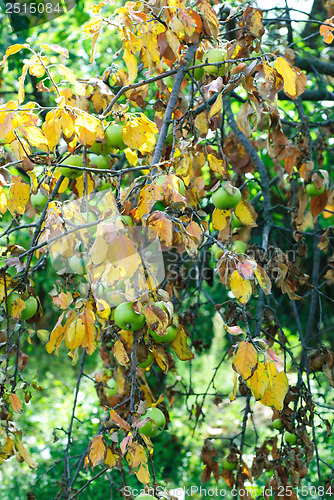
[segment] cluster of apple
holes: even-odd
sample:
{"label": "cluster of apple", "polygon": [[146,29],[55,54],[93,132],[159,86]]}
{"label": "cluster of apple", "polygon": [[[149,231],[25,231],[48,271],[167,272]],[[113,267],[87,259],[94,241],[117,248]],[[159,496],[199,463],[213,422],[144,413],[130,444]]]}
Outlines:
{"label": "cluster of apple", "polygon": [[[215,207],[221,210],[230,210],[235,208],[241,200],[241,193],[239,189],[233,186],[228,182],[222,182],[220,186],[212,195],[212,202]],[[247,249],[247,245],[243,241],[239,240],[235,240],[231,245],[230,250],[231,250],[238,254],[244,254]],[[231,225],[233,229],[237,229],[242,227],[243,225],[233,211],[231,218]],[[211,248],[213,255],[218,259],[220,258],[224,250],[215,243]]]}
{"label": "cluster of apple", "polygon": [[[227,53],[225,49],[221,49],[209,48],[203,55],[201,60],[197,60],[196,63],[198,66],[205,63],[209,63],[211,65],[197,67],[190,71],[192,77],[197,81],[201,80],[205,73],[210,75],[217,76],[224,76],[226,73],[226,64],[219,66],[215,66],[214,63],[220,63],[226,60],[227,56]],[[174,82],[173,76],[168,76],[165,78],[165,82],[169,90],[171,90],[173,86]],[[189,80],[192,80],[188,73],[185,77]]]}
{"label": "cluster of apple", "polygon": [[[116,325],[123,330],[134,331],[138,330],[144,326],[145,322],[145,315],[135,312],[132,307],[132,302],[123,302],[116,307],[114,313],[114,320]],[[154,302],[154,306],[161,308],[168,316],[170,320],[170,323],[165,334],[162,337],[148,327],[148,333],[155,343],[162,344],[169,344],[175,339],[178,331],[177,326],[171,322],[170,314],[163,301]],[[154,360],[153,353],[150,352],[147,359],[142,363],[139,364],[140,367],[145,368],[151,364]]]}
{"label": "cluster of apple", "polygon": [[[104,170],[109,168],[109,161],[108,156],[114,149],[122,150],[126,148],[126,146],[122,138],[122,130],[123,126],[119,124],[110,124],[105,131],[105,143],[99,142],[96,141],[90,148],[91,154],[88,154],[89,163],[92,167],[102,169]],[[72,155],[64,161],[65,165],[59,167],[60,173],[66,177],[74,179],[82,175],[82,170],[78,170],[70,167],[83,167],[83,157],[80,155]]]}

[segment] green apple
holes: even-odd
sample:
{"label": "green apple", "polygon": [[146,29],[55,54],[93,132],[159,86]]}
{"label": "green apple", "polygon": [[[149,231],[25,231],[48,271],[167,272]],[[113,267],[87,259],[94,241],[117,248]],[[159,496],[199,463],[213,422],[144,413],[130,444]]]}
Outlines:
{"label": "green apple", "polygon": [[117,381],[113,378],[110,378],[106,384],[106,387],[105,392],[108,397],[111,397],[117,394],[118,390],[118,386]]}
{"label": "green apple", "polygon": [[155,332],[148,328],[148,332],[157,344],[168,344],[170,343],[176,338],[178,330],[176,326],[175,325],[171,325],[167,328],[167,332],[162,336],[160,336]]}
{"label": "green apple", "polygon": [[91,152],[97,155],[107,156],[111,153],[112,149],[105,144],[106,143],[96,142],[89,148]]}
{"label": "green apple", "polygon": [[116,325],[120,328],[124,330],[135,331],[140,329],[144,325],[145,321],[145,315],[137,313],[132,309],[132,302],[123,302],[116,307],[114,314],[114,318]]}
{"label": "green apple", "polygon": [[243,227],[243,225],[239,218],[236,216],[234,212],[233,211],[231,221],[231,225],[233,229],[237,229]]}
{"label": "green apple", "polygon": [[[36,298],[35,297],[31,295],[29,298],[24,301],[25,303],[25,308],[22,310],[21,315],[21,319],[23,320],[27,320],[33,317],[36,313],[38,309],[38,302]],[[19,298],[23,299],[22,298],[17,292],[13,292],[9,294],[8,299],[8,310],[10,316],[11,314],[12,306],[14,301],[15,301]]]}
{"label": "green apple", "polygon": [[133,226],[134,224],[133,220],[132,219],[129,215],[121,215],[120,218],[125,225],[129,226]]}
{"label": "green apple", "polygon": [[152,352],[150,351],[148,355],[148,358],[144,361],[138,364],[139,367],[144,369],[150,366],[154,361],[154,356]]}
{"label": "green apple", "polygon": [[289,444],[291,445],[295,445],[296,444],[298,439],[296,435],[292,433],[288,432],[285,432],[284,437],[285,441]]}
{"label": "green apple", "polygon": [[312,197],[320,195],[324,192],[325,188],[324,184],[319,191],[318,189],[314,183],[313,181],[305,186],[305,190],[308,195]]}
{"label": "green apple", "polygon": [[48,197],[40,192],[35,193],[37,194],[32,194],[30,199],[31,201],[31,203],[35,209],[35,210],[39,212],[42,211],[46,204],[48,200]]}
{"label": "green apple", "polygon": [[[74,178],[74,179],[79,177],[83,174],[83,170],[76,170],[66,166],[60,166],[59,169],[62,175],[69,178]],[[78,155],[74,155],[63,161],[67,164],[65,165],[70,165],[79,167],[83,167],[83,160],[82,156]]]}
{"label": "green apple", "polygon": [[174,83],[174,79],[172,75],[170,75],[166,77],[165,76],[164,81],[168,89],[169,90],[171,91],[173,87]]}
{"label": "green apple", "polygon": [[237,240],[233,242],[231,249],[237,253],[238,254],[242,254],[246,253],[247,249],[247,245],[242,241],[241,240]]}
{"label": "green apple", "polygon": [[77,255],[72,255],[74,256],[70,257],[68,262],[70,267],[74,274],[81,275],[82,275],[86,274],[86,270],[84,266],[83,260]]}
{"label": "green apple", "polygon": [[225,181],[212,195],[212,201],[215,207],[222,210],[225,210],[233,208],[240,202],[241,198],[241,193],[239,189],[231,185],[231,190],[234,192],[231,194],[227,191],[225,187],[227,184]]}
{"label": "green apple", "polygon": [[231,471],[236,469],[237,467],[237,462],[229,462],[226,457],[222,460],[222,465],[225,470],[227,470]]}
{"label": "green apple", "polygon": [[109,160],[106,156],[94,154],[90,154],[89,156],[88,154],[89,161],[92,166],[100,169],[104,169],[105,170],[109,168]]}
{"label": "green apple", "polygon": [[109,148],[114,149],[118,149],[122,150],[126,148],[127,147],[123,140],[122,136],[122,132],[123,126],[119,124],[111,124],[113,125],[109,125],[105,131],[106,139],[106,146]]}
{"label": "green apple", "polygon": [[[203,56],[203,62],[214,63],[218,63],[224,61],[226,57],[226,52],[219,49],[216,49],[212,48],[207,51]],[[205,72],[209,74],[219,74],[220,76],[224,76],[225,74],[225,65],[223,65],[219,67],[213,65],[211,66],[205,66]]]}
{"label": "green apple", "polygon": [[155,407],[149,407],[146,412],[141,418],[142,421],[148,417],[151,418],[143,427],[139,428],[139,433],[152,438],[158,436],[163,430],[166,424],[166,420],[164,415],[162,411]]}
{"label": "green apple", "polygon": [[[189,73],[193,76],[196,81],[198,81],[202,79],[205,73],[204,67],[202,66],[200,67],[189,70]],[[191,80],[191,78],[189,74],[187,72],[186,77],[189,80]]]}
{"label": "green apple", "polygon": [[273,420],[272,424],[274,429],[279,430],[279,431],[282,430],[282,425],[283,427],[282,421],[279,417],[278,419]]}
{"label": "green apple", "polygon": [[211,250],[214,256],[219,260],[224,251],[224,250],[215,243],[214,243],[211,248]]}

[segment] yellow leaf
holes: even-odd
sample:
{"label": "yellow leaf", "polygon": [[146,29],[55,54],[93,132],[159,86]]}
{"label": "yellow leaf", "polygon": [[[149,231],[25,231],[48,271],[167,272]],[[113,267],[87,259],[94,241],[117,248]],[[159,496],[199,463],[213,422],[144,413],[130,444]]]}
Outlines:
{"label": "yellow leaf", "polygon": [[144,67],[148,68],[150,73],[153,74],[157,65],[159,64],[161,58],[160,55],[160,51],[158,45],[157,33],[153,26],[148,28],[148,25],[143,23],[141,26],[142,34],[142,40],[143,46],[140,53],[140,57],[143,63],[144,63]]}
{"label": "yellow leaf", "polygon": [[271,286],[272,286],[270,278],[261,266],[257,265],[257,266],[254,271],[256,277],[260,286],[266,295],[269,295],[271,292]]}
{"label": "yellow leaf", "polygon": [[173,350],[181,361],[186,361],[194,358],[194,354],[192,352],[190,347],[187,342],[188,338],[187,334],[182,326],[178,326],[178,332],[176,337],[170,345]]}
{"label": "yellow leaf", "polygon": [[120,234],[116,238],[114,242],[109,246],[107,253],[107,257],[110,263],[117,267],[123,278],[127,277],[129,278],[133,276],[141,265],[142,263],[141,257],[136,244],[134,241],[124,234]]}
{"label": "yellow leaf", "polygon": [[74,85],[75,91],[78,95],[85,95],[85,89],[84,85],[80,84],[81,83],[77,82],[76,77],[73,71],[61,64],[60,63],[57,67],[59,72],[62,76],[65,76],[70,83]]}
{"label": "yellow leaf", "polygon": [[63,48],[56,44],[50,44],[52,45],[46,44],[42,44],[41,47],[41,49],[48,49],[58,53],[61,54],[67,58],[69,57],[69,55],[68,50]]}
{"label": "yellow leaf", "polygon": [[242,341],[239,345],[236,352],[232,366],[234,370],[246,380],[252,375],[256,366],[258,361],[258,357],[257,352],[255,348],[251,343],[246,341]]}
{"label": "yellow leaf", "polygon": [[69,143],[74,138],[75,134],[74,116],[73,116],[65,111],[61,110],[61,114],[59,120],[65,140]]}
{"label": "yellow leaf", "polygon": [[49,151],[47,139],[43,132],[37,127],[33,126],[25,126],[20,129],[22,133],[25,138],[31,145],[39,148],[46,152],[48,152]]}
{"label": "yellow leaf", "polygon": [[226,163],[224,159],[220,159],[216,157],[216,156],[212,154],[207,154],[207,159],[210,169],[215,172],[221,174],[219,175],[224,175],[226,172]]}
{"label": "yellow leaf", "polygon": [[97,132],[101,127],[101,122],[92,116],[87,113],[83,113],[75,119],[75,132],[80,143],[81,144],[88,147],[92,145],[95,141]]}
{"label": "yellow leaf", "polygon": [[31,154],[31,149],[29,145],[26,140],[22,138],[20,141],[15,139],[10,143],[10,147],[15,156],[16,159],[21,160],[28,157],[26,156]]}
{"label": "yellow leaf", "polygon": [[256,225],[255,222],[255,214],[254,210],[252,206],[249,202],[245,200],[241,200],[235,208],[235,214],[242,223],[243,225],[248,226],[252,226]]}
{"label": "yellow leaf", "polygon": [[246,381],[247,385],[251,391],[256,400],[261,399],[264,395],[269,383],[269,379],[263,363],[262,362],[258,362],[257,366],[251,377]]}
{"label": "yellow leaf", "polygon": [[115,358],[118,363],[124,366],[127,366],[130,360],[122,342],[118,339],[113,346],[112,349],[113,354]]}
{"label": "yellow leaf", "polygon": [[265,392],[263,396],[260,401],[263,405],[276,408],[280,411],[283,409],[283,405],[285,396],[288,390],[289,384],[287,377],[284,371],[280,373],[278,372],[276,367],[273,362],[265,362],[264,364],[265,370],[267,374],[269,383]]}
{"label": "yellow leaf", "polygon": [[8,47],[4,56],[0,64],[0,66],[4,65],[4,64],[6,60],[9,56],[14,54],[21,50],[23,48],[29,48],[29,45],[27,44],[15,44]]}
{"label": "yellow leaf", "polygon": [[[90,172],[87,172],[87,175],[85,176],[83,171],[83,175],[82,175],[76,179],[75,180],[73,191],[77,193],[78,197],[81,198],[84,196],[89,195],[94,191],[95,187],[95,183],[93,178]],[[85,179],[86,176],[86,181]]]}
{"label": "yellow leaf", "polygon": [[211,118],[217,114],[220,113],[223,107],[223,101],[222,94],[219,94],[219,95],[214,104],[210,110],[209,114],[209,118]]}
{"label": "yellow leaf", "polygon": [[233,389],[229,394],[229,398],[232,403],[236,398],[237,386],[238,379],[237,374],[236,372],[235,372],[233,372]]}
{"label": "yellow leaf", "polygon": [[139,481],[144,484],[148,484],[150,481],[150,475],[148,469],[147,457],[143,446],[137,442],[133,442],[127,449],[127,460],[131,471],[135,473]]}
{"label": "yellow leaf", "polygon": [[24,310],[26,306],[24,301],[19,297],[14,301],[13,302],[11,308],[11,317],[14,319],[20,319],[22,311]]}
{"label": "yellow leaf", "polygon": [[89,450],[87,454],[87,457],[90,465],[92,469],[97,465],[105,461],[106,457],[107,451],[106,445],[103,436],[100,434],[94,438],[93,439],[90,443],[89,446]]}
{"label": "yellow leaf", "polygon": [[138,163],[138,157],[137,152],[129,148],[126,148],[124,151],[126,157],[128,161],[131,166],[136,166]]}
{"label": "yellow leaf", "polygon": [[85,336],[85,327],[82,320],[80,318],[76,318],[68,327],[66,332],[65,343],[68,348],[72,350],[75,349],[81,345]]}
{"label": "yellow leaf", "polygon": [[[154,211],[150,216],[148,220],[148,226],[153,228],[159,236],[160,243],[167,249],[172,246],[173,236],[173,224],[171,220],[164,213],[159,211]],[[152,232],[152,236],[154,236],[154,232]],[[150,229],[149,230],[150,235]]]}
{"label": "yellow leaf", "polygon": [[30,468],[35,469],[39,466],[38,465],[32,458],[30,454],[27,449],[23,446],[22,442],[18,439],[16,439],[15,443],[15,447],[20,455],[28,465]]}
{"label": "yellow leaf", "polygon": [[46,345],[46,349],[49,354],[55,350],[55,354],[58,355],[58,350],[61,343],[66,333],[66,329],[68,325],[72,320],[73,318],[73,313],[70,317],[69,321],[63,327],[61,324],[64,316],[63,312],[58,319],[58,320],[55,326],[50,335],[50,339]]}
{"label": "yellow leaf", "polygon": [[112,468],[115,464],[116,466],[118,456],[117,454],[113,454],[112,449],[109,447],[107,448],[106,457],[104,461],[104,462],[107,467]]}
{"label": "yellow leaf", "polygon": [[55,147],[59,142],[61,135],[62,129],[60,120],[57,116],[58,110],[54,110],[47,113],[44,123],[42,125],[42,129],[46,137],[50,151],[53,151]]}
{"label": "yellow leaf", "polygon": [[154,355],[156,361],[158,365],[163,372],[163,373],[167,374],[169,367],[168,359],[166,351],[163,345],[156,344],[152,351]]}
{"label": "yellow leaf", "polygon": [[156,138],[155,136],[158,132],[156,125],[143,114],[141,112],[140,116],[130,120],[123,126],[122,133],[123,142],[133,150],[137,149],[143,154],[153,151],[154,147],[156,143]]}
{"label": "yellow leaf", "polygon": [[128,70],[128,79],[127,84],[130,85],[134,82],[137,76],[137,60],[135,56],[132,53],[130,49],[130,45],[128,41],[125,44],[124,54],[123,58]]}
{"label": "yellow leaf", "polygon": [[215,208],[212,217],[212,222],[213,228],[218,230],[220,231],[224,229],[226,227],[227,223],[227,219],[230,218],[231,213],[230,210],[222,210]]}
{"label": "yellow leaf", "polygon": [[243,279],[236,269],[232,274],[230,278],[230,284],[231,290],[233,294],[237,299],[240,303],[245,304],[248,302],[251,297],[252,293],[252,287],[250,281],[246,279]]}
{"label": "yellow leaf", "polygon": [[18,78],[19,84],[18,99],[19,103],[22,103],[24,101],[25,95],[24,86],[24,82],[29,66],[30,65],[26,64],[23,66],[22,75]]}
{"label": "yellow leaf", "polygon": [[79,317],[82,321],[84,325],[85,329],[85,336],[82,342],[81,346],[86,349],[87,354],[91,355],[95,351],[96,347],[96,337],[95,339],[96,328],[95,326],[96,318],[95,314],[90,309],[85,309],[80,315]]}
{"label": "yellow leaf", "polygon": [[30,195],[30,188],[29,184],[22,180],[21,176],[11,176],[12,183],[9,191],[8,208],[10,212],[11,212],[13,216],[19,215],[23,215],[25,211],[27,203],[29,199]]}
{"label": "yellow leaf", "polygon": [[12,391],[9,396],[9,400],[13,410],[16,413],[21,413],[22,411],[22,404],[19,397],[14,393]]}
{"label": "yellow leaf", "polygon": [[0,186],[0,213],[3,214],[7,211],[7,197],[5,192],[2,186]]}

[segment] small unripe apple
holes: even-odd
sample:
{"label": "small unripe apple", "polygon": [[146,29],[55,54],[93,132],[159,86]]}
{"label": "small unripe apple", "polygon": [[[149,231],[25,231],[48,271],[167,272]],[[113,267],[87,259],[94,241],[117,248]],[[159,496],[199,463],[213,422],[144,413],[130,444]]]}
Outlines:
{"label": "small unripe apple", "polygon": [[79,256],[75,255],[71,256],[73,257],[70,257],[68,262],[70,267],[74,274],[81,275],[82,275],[86,274],[86,270],[84,264],[82,260]]}
{"label": "small unripe apple", "polygon": [[231,225],[233,229],[237,229],[243,227],[243,225],[239,218],[233,212],[232,215],[231,221]]}
{"label": "small unripe apple", "polygon": [[[203,62],[204,62],[213,63],[218,63],[224,61],[226,57],[226,52],[219,49],[216,49],[212,48],[207,51],[203,56]],[[209,74],[219,74],[219,76],[224,76],[225,74],[225,65],[220,66],[220,67],[212,65],[213,66],[205,66],[205,72]]]}
{"label": "small unripe apple", "polygon": [[152,352],[150,351],[148,355],[148,358],[144,361],[138,364],[139,367],[144,369],[150,366],[154,361],[154,356]]}
{"label": "small unripe apple", "polygon": [[106,156],[94,154],[93,154],[88,155],[88,156],[90,164],[91,165],[96,168],[103,169],[105,170],[109,168],[109,160]]}
{"label": "small unripe apple", "polygon": [[151,419],[142,427],[138,429],[140,434],[153,438],[159,435],[163,430],[165,426],[166,422],[165,417],[162,411],[155,407],[149,407],[146,412],[141,418],[141,421],[148,417]]}
{"label": "small unripe apple", "polygon": [[237,467],[237,462],[229,462],[226,457],[222,460],[222,465],[225,470],[227,470],[231,471],[236,469]]}
{"label": "small unripe apple", "polygon": [[236,252],[238,254],[242,254],[246,253],[247,249],[247,245],[242,241],[241,240],[237,240],[233,242],[232,246],[232,250]]}
{"label": "small unripe apple", "polygon": [[[198,81],[202,79],[205,73],[204,67],[202,66],[200,67],[189,70],[189,73],[193,76],[196,81]],[[186,77],[189,80],[191,80],[191,78],[189,74],[187,72]]]}
{"label": "small unripe apple", "polygon": [[239,189],[233,186],[231,188],[232,194],[229,193],[226,188],[227,185],[224,181],[219,188],[212,194],[212,201],[215,207],[222,210],[225,210],[233,208],[240,202],[241,198],[241,193]]}
{"label": "small unripe apple", "polygon": [[[75,178],[74,179],[79,177],[83,174],[82,170],[71,169],[70,167],[60,165],[59,167],[60,173],[66,177],[73,178]],[[67,164],[65,165],[70,165],[79,167],[83,167],[83,160],[82,156],[78,155],[74,155],[63,161]]]}
{"label": "small unripe apple", "polygon": [[215,243],[214,243],[211,248],[211,250],[214,256],[219,260],[224,251],[224,250]]}
{"label": "small unripe apple", "polygon": [[111,152],[112,150],[106,143],[96,142],[89,148],[91,152],[97,155],[108,156]]}
{"label": "small unripe apple", "polygon": [[305,188],[306,193],[310,196],[312,197],[320,195],[324,192],[325,188],[324,184],[318,191],[318,189],[314,183],[315,182],[310,182],[312,183],[307,184]]}
{"label": "small unripe apple", "polygon": [[155,332],[148,328],[148,332],[157,344],[167,344],[173,342],[177,335],[178,330],[176,326],[175,325],[171,325],[167,328],[167,332],[162,336],[160,336]]}
{"label": "small unripe apple", "polygon": [[285,432],[284,437],[284,438],[287,443],[291,445],[295,445],[296,444],[298,439],[296,435],[289,432]]}
{"label": "small unripe apple", "polygon": [[283,427],[282,420],[280,418],[278,419],[273,420],[272,424],[274,429],[279,430],[279,431],[282,430],[282,425]]}
{"label": "small unripe apple", "polygon": [[108,397],[111,397],[117,394],[118,390],[118,386],[117,381],[113,378],[110,378],[106,384],[106,387],[105,392]]}
{"label": "small unripe apple", "polygon": [[131,302],[124,302],[116,307],[114,314],[114,321],[120,328],[124,330],[135,331],[140,329],[144,325],[145,321],[145,315],[137,313],[133,311]]}
{"label": "small unripe apple", "polygon": [[123,140],[122,136],[122,132],[123,126],[119,124],[112,124],[107,127],[105,131],[106,139],[106,145],[108,148],[115,149],[119,149],[123,150],[127,147]]}
{"label": "small unripe apple", "polygon": [[48,197],[40,192],[35,193],[37,194],[32,194],[30,199],[32,204],[36,211],[42,211],[46,204],[48,200]]}

